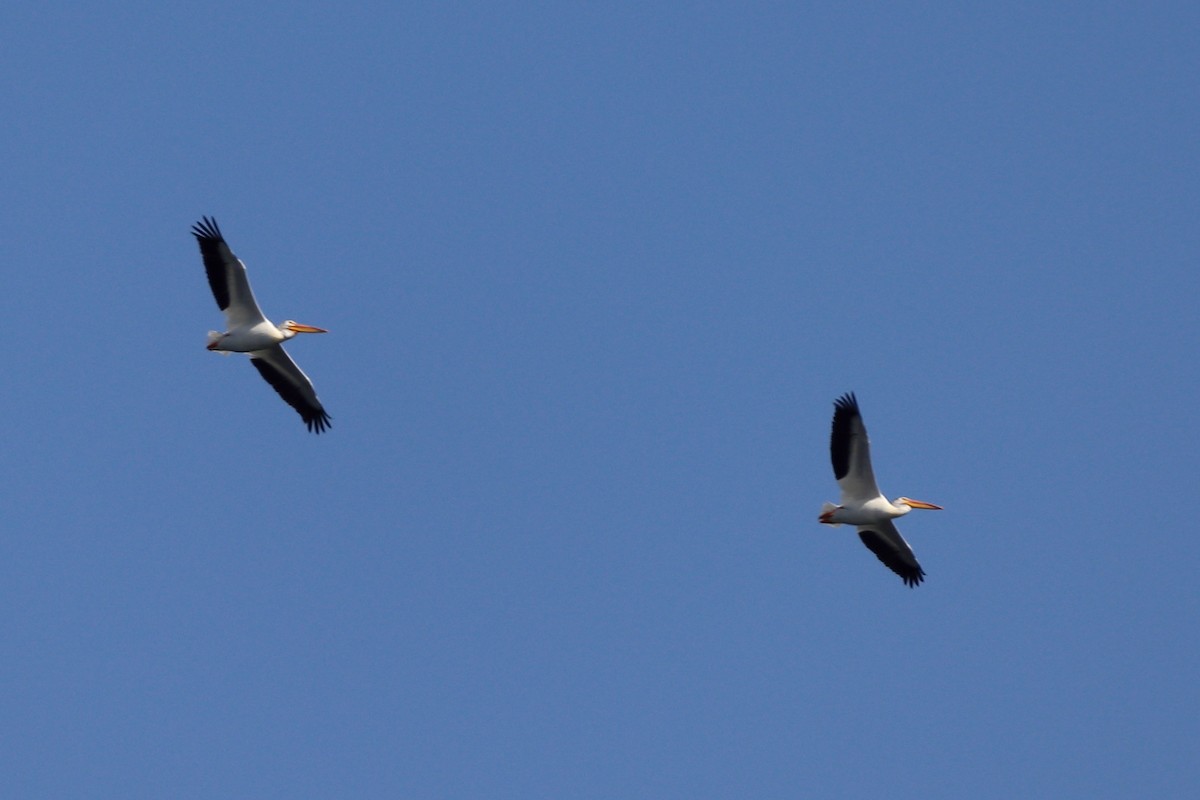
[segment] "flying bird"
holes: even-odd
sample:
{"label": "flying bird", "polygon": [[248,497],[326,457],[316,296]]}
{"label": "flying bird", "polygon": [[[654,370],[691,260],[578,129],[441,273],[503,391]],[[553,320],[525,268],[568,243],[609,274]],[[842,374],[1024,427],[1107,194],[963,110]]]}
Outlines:
{"label": "flying bird", "polygon": [[900,576],[906,585],[914,587],[923,581],[925,574],[910,547],[891,520],[905,515],[914,509],[941,510],[940,506],[902,496],[891,502],[878,489],[871,465],[869,440],[854,393],[847,393],[835,401],[831,440],[831,456],[834,473],[841,491],[841,504],[824,503],[818,522],[832,525],[851,524],[856,526],[861,539],[883,564]]}
{"label": "flying bird", "polygon": [[215,220],[206,216],[192,227],[192,233],[197,239],[210,286],[220,309],[225,315],[228,329],[224,332],[209,331],[207,350],[224,353],[236,352],[247,353],[253,366],[281,397],[300,414],[310,432],[321,433],[331,425],[330,418],[318,398],[310,380],[283,349],[282,343],[300,333],[327,333],[324,329],[287,320],[277,326],[265,318],[254,297],[247,276],[245,266],[233,253],[223,237]]}

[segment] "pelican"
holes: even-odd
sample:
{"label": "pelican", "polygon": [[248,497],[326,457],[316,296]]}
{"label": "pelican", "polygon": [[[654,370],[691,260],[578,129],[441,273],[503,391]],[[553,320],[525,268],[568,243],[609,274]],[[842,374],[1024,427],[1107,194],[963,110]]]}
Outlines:
{"label": "pelican", "polygon": [[310,432],[321,433],[331,425],[330,418],[321,404],[309,379],[283,349],[282,343],[299,333],[327,333],[324,329],[287,320],[278,326],[266,319],[253,296],[244,265],[233,253],[223,237],[215,220],[206,216],[192,227],[192,233],[197,239],[211,289],[219,307],[225,313],[228,329],[224,333],[209,331],[207,350],[224,353],[234,352],[247,353],[251,363],[279,395],[300,414]]}
{"label": "pelican", "polygon": [[824,503],[818,522],[832,525],[851,524],[856,526],[861,539],[883,564],[900,576],[906,585],[914,587],[923,581],[925,574],[910,547],[891,520],[905,515],[914,509],[941,510],[941,506],[905,497],[890,502],[878,489],[871,465],[869,440],[854,393],[848,393],[836,400],[832,426],[831,451],[833,470],[841,491],[841,504]]}

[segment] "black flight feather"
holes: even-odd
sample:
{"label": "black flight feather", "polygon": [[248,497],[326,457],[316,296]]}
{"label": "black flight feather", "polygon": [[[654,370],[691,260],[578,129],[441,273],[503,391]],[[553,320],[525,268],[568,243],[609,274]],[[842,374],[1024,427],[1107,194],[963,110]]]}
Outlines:
{"label": "black flight feather", "polygon": [[193,225],[192,232],[198,241],[209,283],[220,310],[224,311],[231,305],[227,280],[226,258],[236,258],[223,238],[215,219],[204,216],[201,221]]}
{"label": "black flight feather", "polygon": [[835,400],[835,413],[833,418],[831,440],[831,456],[835,479],[840,480],[848,473],[850,466],[851,442],[854,431],[854,420],[861,417],[855,394],[850,392]]}
{"label": "black flight feather", "polygon": [[251,357],[251,363],[280,396],[300,414],[310,432],[321,433],[331,426],[331,419],[323,407],[310,405],[292,382],[265,360]]}
{"label": "black flight feather", "polygon": [[867,529],[859,529],[859,536],[868,549],[872,551],[882,563],[902,578],[903,582],[910,587],[914,587],[923,581],[925,573],[915,559],[900,551],[889,542],[887,538],[875,531]]}

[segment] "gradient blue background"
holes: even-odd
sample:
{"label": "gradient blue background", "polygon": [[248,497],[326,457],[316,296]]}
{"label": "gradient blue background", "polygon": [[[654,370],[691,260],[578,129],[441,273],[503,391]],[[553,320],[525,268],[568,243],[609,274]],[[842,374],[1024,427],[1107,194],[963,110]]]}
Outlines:
{"label": "gradient blue background", "polygon": [[[8,3],[0,13],[4,377],[0,565],[0,792],[4,797],[1013,798],[1192,796],[1200,787],[1198,502],[1200,9],[1195,3],[109,3]],[[314,437],[245,362],[204,352],[205,331],[221,325],[189,226],[210,213],[248,269],[266,314],[330,328],[290,346],[335,420],[331,433]],[[833,398],[856,390],[871,432],[882,489],[945,505],[901,522],[929,577],[909,591],[845,529],[817,525],[820,502],[837,497],[827,452]]]}

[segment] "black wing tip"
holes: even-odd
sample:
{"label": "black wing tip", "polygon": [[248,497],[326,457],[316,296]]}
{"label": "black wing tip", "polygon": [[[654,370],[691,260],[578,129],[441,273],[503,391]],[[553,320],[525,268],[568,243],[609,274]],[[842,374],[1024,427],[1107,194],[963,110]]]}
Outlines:
{"label": "black wing tip", "polygon": [[862,419],[854,392],[848,392],[834,401],[835,411],[833,416],[831,440],[831,457],[835,478],[840,481],[849,473],[851,441],[854,428],[853,421],[856,418]]}
{"label": "black wing tip", "polygon": [[835,409],[839,411],[858,413],[859,409],[858,402],[855,393],[851,391],[844,394],[834,401]]}
{"label": "black wing tip", "polygon": [[913,563],[907,563],[895,549],[890,546],[879,532],[869,529],[859,530],[859,536],[864,545],[876,556],[881,563],[898,575],[906,586],[913,588],[922,583],[926,575],[922,567],[913,558]]}
{"label": "black wing tip", "polygon": [[219,308],[224,312],[229,306],[231,300],[227,283],[226,259],[232,256],[215,219],[204,215],[201,220],[193,225],[191,232],[197,240],[209,283]]}
{"label": "black wing tip", "polygon": [[320,434],[332,427],[331,417],[323,410],[318,413],[304,418],[306,424],[309,431],[315,434]]}
{"label": "black wing tip", "polygon": [[203,216],[201,220],[193,225],[191,231],[198,240],[202,240],[224,241],[223,236],[214,217]]}
{"label": "black wing tip", "polygon": [[318,401],[311,405],[295,387],[271,364],[265,359],[258,358],[251,356],[250,363],[283,400],[299,414],[310,432],[320,434],[332,426],[331,418]]}

